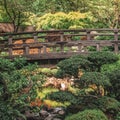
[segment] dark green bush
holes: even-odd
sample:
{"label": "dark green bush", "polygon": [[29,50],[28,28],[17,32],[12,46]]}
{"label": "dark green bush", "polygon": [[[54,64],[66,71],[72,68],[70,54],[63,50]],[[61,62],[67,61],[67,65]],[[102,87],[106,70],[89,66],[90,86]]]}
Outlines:
{"label": "dark green bush", "polygon": [[79,55],[77,56],[75,56],[65,60],[60,61],[57,65],[60,69],[62,71],[64,71],[64,76],[66,74],[76,77],[78,76],[78,70],[81,69],[88,71],[89,69],[90,63],[86,58],[86,57]]}
{"label": "dark green bush", "polygon": [[120,101],[120,69],[116,70],[115,70],[110,73],[107,74],[109,78],[112,85],[112,89],[110,90],[111,96],[116,98],[116,99]]}
{"label": "dark green bush", "polygon": [[75,97],[71,92],[63,91],[57,91],[59,92],[54,92],[47,95],[47,99],[48,97],[49,99],[61,102],[63,102],[67,101],[71,103],[75,103],[77,101]]}
{"label": "dark green bush", "polygon": [[14,70],[15,68],[14,63],[7,59],[0,58],[0,72],[6,72],[4,71],[9,72],[10,72]]}
{"label": "dark green bush", "polygon": [[25,66],[27,62],[26,59],[27,58],[19,57],[18,58],[14,58],[14,67],[15,65],[16,69],[19,69]]}
{"label": "dark green bush", "polygon": [[120,112],[119,112],[116,117],[115,120],[120,120]]}
{"label": "dark green bush", "polygon": [[120,68],[120,60],[116,62],[111,64],[106,64],[101,67],[101,72],[106,73],[110,73],[116,71],[114,70],[119,70]]}
{"label": "dark green bush", "polygon": [[[24,71],[24,69],[21,70],[20,67],[23,67],[19,65],[19,70],[17,66],[16,68],[16,63],[22,62],[18,60],[16,61],[18,62],[14,61],[16,62],[10,60],[1,58],[0,63],[0,107],[0,116],[1,120],[15,120],[19,117],[25,119],[24,112],[30,108],[30,104],[28,98],[31,100],[35,99],[37,94],[36,88],[38,84],[38,81],[44,80],[43,79],[43,78],[39,76],[39,80],[38,78],[36,75],[35,73],[33,77],[32,71],[30,75],[26,75],[21,72],[22,71]],[[31,69],[29,65],[29,70],[34,71],[33,66]],[[23,91],[27,89],[29,90],[27,91]],[[39,81],[39,83],[40,85],[41,83]],[[22,65],[22,63],[20,64]]]}
{"label": "dark green bush", "polygon": [[97,86],[101,86],[100,85],[104,87],[108,86],[112,85],[111,84],[108,77],[105,75],[99,72],[86,72],[86,74],[85,72],[77,82],[80,86],[84,88],[84,87],[88,87],[88,85],[96,84]]}
{"label": "dark green bush", "polygon": [[119,59],[118,55],[115,54],[111,52],[107,52],[104,51],[100,52],[95,52],[88,55],[88,60],[92,63],[91,66],[91,70],[94,71],[100,71],[101,70],[101,66],[105,64],[108,64],[113,63],[119,60]]}
{"label": "dark green bush", "polygon": [[66,117],[65,120],[108,120],[104,113],[103,112],[99,110],[94,109],[92,110],[85,110],[81,112],[79,112],[76,114]]}
{"label": "dark green bush", "polygon": [[60,69],[58,69],[58,70],[54,76],[57,78],[62,78],[66,76],[67,76],[67,75],[64,70]]}
{"label": "dark green bush", "polygon": [[114,116],[113,117],[117,115],[118,112],[120,112],[120,102],[115,99],[110,97],[105,96],[100,98],[96,101],[96,102],[99,109],[100,109],[106,113],[106,114],[110,114]]}

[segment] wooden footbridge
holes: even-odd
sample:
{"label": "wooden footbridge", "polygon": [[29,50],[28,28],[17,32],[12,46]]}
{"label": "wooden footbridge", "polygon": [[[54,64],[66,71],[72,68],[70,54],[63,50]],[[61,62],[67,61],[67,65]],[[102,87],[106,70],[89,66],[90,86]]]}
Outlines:
{"label": "wooden footbridge", "polygon": [[15,33],[0,33],[0,57],[4,57],[13,59],[15,57],[22,56],[27,58],[27,60],[38,60],[63,59],[68,58],[71,56],[79,54],[87,54],[94,51],[109,50],[113,51],[111,52],[119,53],[120,51],[120,30],[118,29],[81,29],[77,30],[51,30],[47,31],[43,30],[31,32]]}

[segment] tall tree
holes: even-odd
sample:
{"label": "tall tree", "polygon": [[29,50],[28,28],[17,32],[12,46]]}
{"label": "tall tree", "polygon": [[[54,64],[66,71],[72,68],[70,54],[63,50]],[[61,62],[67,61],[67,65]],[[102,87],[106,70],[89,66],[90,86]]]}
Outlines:
{"label": "tall tree", "polygon": [[26,19],[26,18],[29,14],[28,13],[30,12],[28,12],[32,7],[32,2],[35,0],[0,0],[0,3],[3,8],[5,11],[8,18],[9,22],[12,22],[14,28],[14,32],[17,32],[19,27]]}
{"label": "tall tree", "polygon": [[91,14],[96,20],[96,21],[100,22],[102,21],[103,23],[108,25],[108,27],[113,28],[120,28],[120,0],[98,0],[100,1],[96,0],[91,0],[93,1],[90,1],[89,5]]}

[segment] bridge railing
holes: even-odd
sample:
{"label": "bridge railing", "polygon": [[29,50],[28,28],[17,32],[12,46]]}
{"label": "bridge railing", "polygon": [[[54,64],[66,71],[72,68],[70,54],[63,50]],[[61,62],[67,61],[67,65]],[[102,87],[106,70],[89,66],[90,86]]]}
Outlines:
{"label": "bridge railing", "polygon": [[[18,56],[24,56],[28,58],[29,59],[52,59],[67,58],[73,55],[78,54],[88,54],[89,52],[96,51],[100,51],[104,49],[105,48],[110,48],[112,52],[119,53],[120,41],[120,30],[118,29],[82,29],[80,30],[52,30],[46,31],[44,30],[31,32],[17,33],[13,33],[1,34],[0,36],[1,36],[3,40],[0,40],[0,50],[1,56],[5,56],[11,58]],[[97,40],[96,38],[97,36]]]}

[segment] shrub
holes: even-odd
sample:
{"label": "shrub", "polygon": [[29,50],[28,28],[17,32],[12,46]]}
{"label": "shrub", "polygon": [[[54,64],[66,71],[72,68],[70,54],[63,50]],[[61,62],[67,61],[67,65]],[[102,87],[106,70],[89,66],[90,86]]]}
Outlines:
{"label": "shrub", "polygon": [[108,86],[112,85],[111,84],[108,77],[105,75],[99,72],[88,72],[84,73],[81,77],[79,81],[78,79],[78,84],[83,87],[88,87],[88,85],[90,85],[94,84],[98,86],[100,86],[100,85],[104,87]]}
{"label": "shrub", "polygon": [[114,70],[119,70],[120,68],[120,60],[116,62],[111,64],[106,64],[101,67],[101,72],[106,73],[110,73],[116,71]]}
{"label": "shrub", "polygon": [[16,69],[20,69],[26,65],[26,62],[27,64],[26,58],[20,57],[18,58],[14,58],[14,67],[15,65]]}
{"label": "shrub", "polygon": [[115,97],[117,100],[120,100],[120,69],[116,70],[115,70],[110,73],[107,74],[109,78],[112,85],[112,89],[110,90],[111,96]]}
{"label": "shrub", "polygon": [[[0,63],[0,107],[1,105],[0,112],[0,118],[3,120],[14,120],[18,118],[19,117],[25,119],[25,116],[23,115],[26,110],[29,110],[30,105],[29,104],[30,100],[35,99],[36,95],[36,87],[37,87],[42,83],[37,81],[40,81],[44,78],[39,76],[39,80],[38,77],[36,74],[32,75],[32,73],[29,75],[23,74],[20,68],[23,66],[19,66],[19,69],[16,68],[18,67],[14,66],[22,60],[17,60],[17,63],[15,60],[15,62],[10,60],[1,58]],[[28,70],[34,70],[33,67],[30,69],[30,65]]]}
{"label": "shrub", "polygon": [[63,71],[63,75],[67,74],[75,77],[78,77],[78,70],[80,69],[87,70],[88,72],[90,64],[90,63],[86,58],[86,57],[79,55],[77,56],[71,57],[71,58],[60,61],[57,65],[59,67],[61,71],[57,71],[59,72]]}
{"label": "shrub", "polygon": [[120,120],[120,112],[119,112],[116,117],[115,120]]}
{"label": "shrub", "polygon": [[105,113],[110,114],[114,116],[116,116],[117,113],[120,112],[120,102],[115,99],[110,97],[105,96],[100,98],[95,102],[97,102],[98,108],[105,112]]}
{"label": "shrub", "polygon": [[81,112],[79,112],[76,114],[66,117],[65,120],[108,120],[104,113],[103,112],[99,110],[94,109],[92,110],[85,110]]}
{"label": "shrub", "polygon": [[103,51],[101,52],[95,52],[88,55],[88,60],[92,63],[91,66],[92,71],[100,71],[101,70],[101,66],[105,64],[108,64],[113,63],[119,60],[119,59],[118,55],[115,54],[111,52],[107,52]]}
{"label": "shrub", "polygon": [[37,30],[42,29],[52,29],[50,28],[59,29],[68,29],[83,28],[83,26],[85,26],[84,22],[82,20],[86,18],[86,14],[78,12],[70,12],[67,14],[63,12],[58,12],[54,14],[48,13],[38,18],[38,21],[36,25],[37,26]]}
{"label": "shrub", "polygon": [[75,103],[76,102],[76,98],[75,97],[72,93],[64,91],[57,91],[59,92],[54,92],[47,95],[48,98],[52,100],[58,101],[59,102],[63,102],[67,101],[71,103]]}
{"label": "shrub", "polygon": [[7,59],[0,58],[0,72],[10,72],[16,69],[15,68],[15,67],[13,62],[9,62],[11,61]]}

